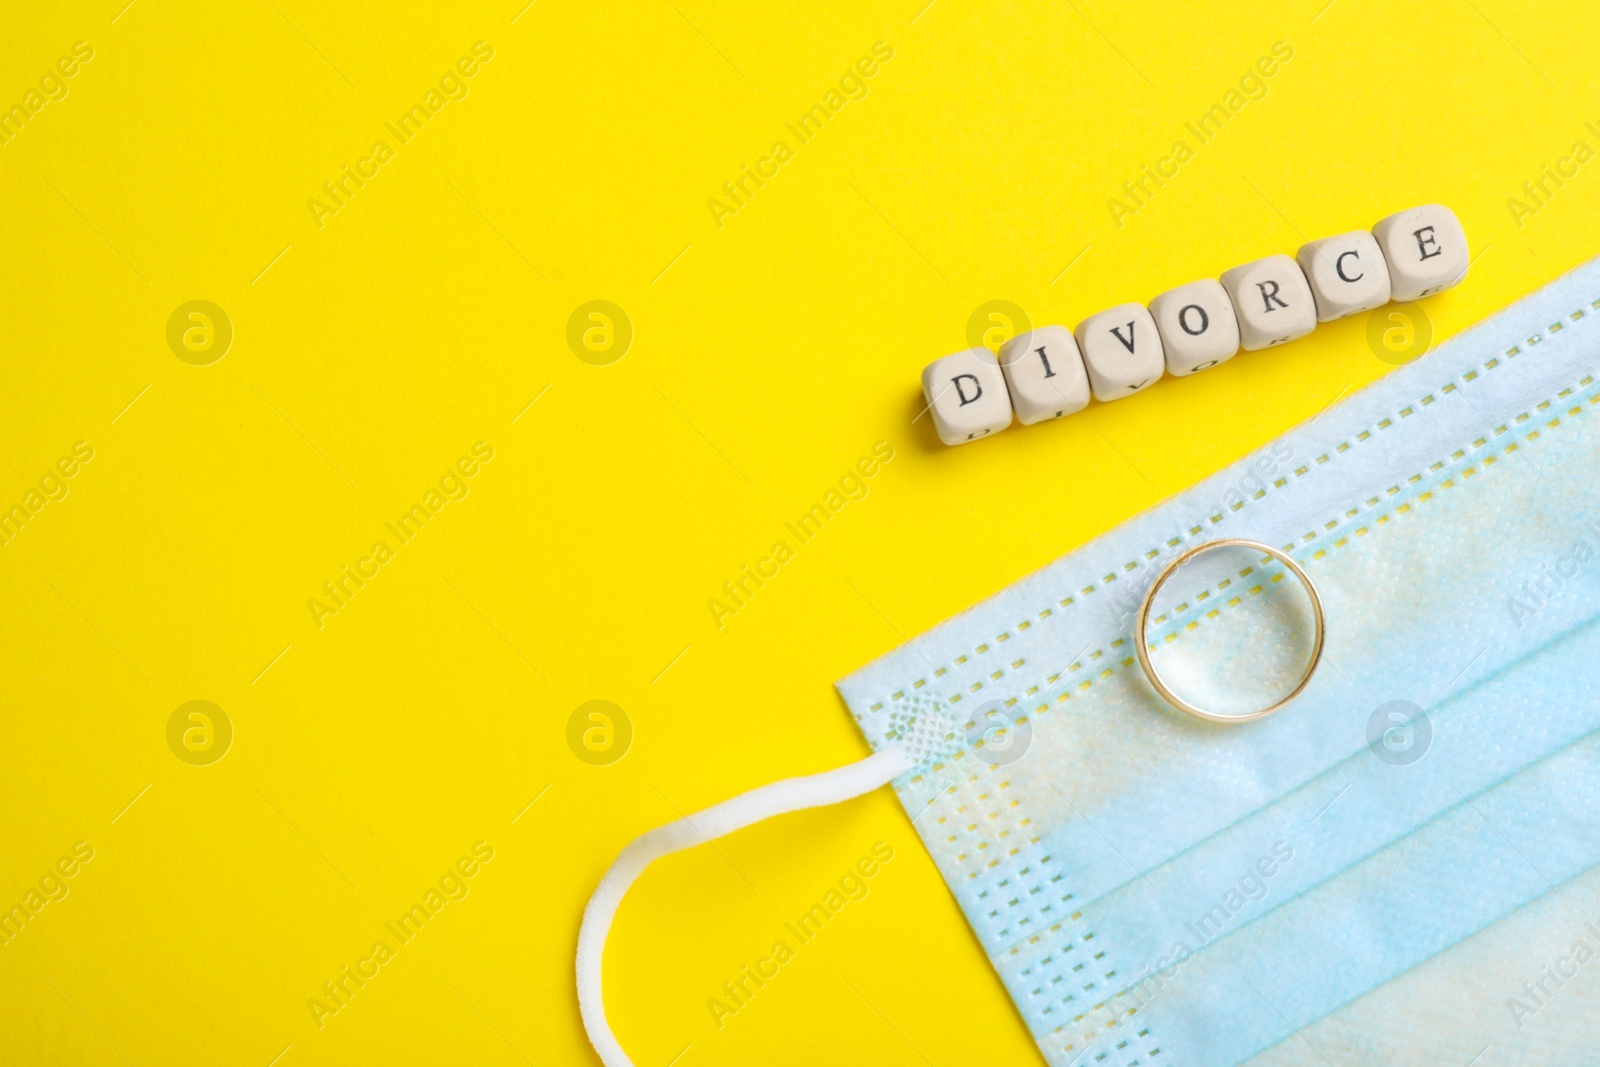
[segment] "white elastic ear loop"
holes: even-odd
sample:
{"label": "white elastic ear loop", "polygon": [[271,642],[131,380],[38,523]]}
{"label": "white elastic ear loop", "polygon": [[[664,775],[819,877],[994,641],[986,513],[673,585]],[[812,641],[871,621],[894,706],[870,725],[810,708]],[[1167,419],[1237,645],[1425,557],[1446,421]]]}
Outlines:
{"label": "white elastic ear loop", "polygon": [[808,776],[782,780],[751,791],[645,833],[626,846],[603,877],[585,909],[577,944],[576,972],[579,1007],[587,1034],[605,1067],[634,1067],[609,1026],[604,1009],[601,972],[604,946],[615,915],[626,892],[652,861],[777,815],[808,808],[834,804],[871,792],[915,766],[905,749],[894,745],[854,764]]}

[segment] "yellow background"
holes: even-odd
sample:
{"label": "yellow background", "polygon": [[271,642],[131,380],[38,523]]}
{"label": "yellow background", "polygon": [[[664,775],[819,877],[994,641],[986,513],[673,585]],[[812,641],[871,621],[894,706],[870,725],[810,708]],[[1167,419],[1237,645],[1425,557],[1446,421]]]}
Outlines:
{"label": "yellow background", "polygon": [[[109,1],[10,6],[0,22],[0,102],[16,102],[79,39],[96,54],[0,154],[5,230],[0,502],[10,508],[80,439],[96,456],[0,553],[1,904],[16,903],[77,840],[96,855],[0,954],[0,1062],[38,1064],[591,1063],[573,997],[572,958],[581,905],[621,845],[648,828],[774,778],[845,764],[866,751],[830,683],[861,664],[1241,455],[1389,369],[1367,347],[1363,316],[1086,414],[945,450],[919,413],[921,366],[963,346],[972,310],[999,297],[1061,324],[1427,201],[1451,205],[1480,256],[1464,285],[1426,302],[1438,336],[1451,335],[1594,253],[1600,233],[1600,162],[1587,165],[1519,228],[1506,203],[1600,121],[1588,5],[1471,0],[1262,4],[829,3],[772,11],[722,0],[361,5]],[[661,863],[629,897],[612,938],[607,1004],[639,1065],[1038,1063],[1033,1045],[894,798],[886,790],[837,809],[792,816]],[[720,1030],[705,1004],[880,839],[896,849],[869,889]],[[705,605],[881,439],[896,458],[721,631]],[[480,439],[496,454],[428,527],[319,630],[306,604]],[[307,1004],[480,839],[496,850],[470,887],[319,1029]],[[480,39],[496,51],[453,102],[320,229],[307,204]],[[1159,157],[1278,40],[1295,57],[1121,229],[1105,202]],[[595,297],[615,301],[634,323],[632,349],[609,367],[580,362],[564,339],[572,309]],[[587,766],[566,745],[567,717],[589,699],[613,700],[633,722],[632,750],[611,766]],[[225,308],[236,337],[219,363],[192,367],[167,348],[167,317],[196,297]],[[222,706],[236,735],[220,763],[190,767],[166,745],[168,716],[191,698]],[[895,53],[815,140],[799,147],[784,130],[880,40]],[[705,203],[781,138],[795,158],[719,229]]]}

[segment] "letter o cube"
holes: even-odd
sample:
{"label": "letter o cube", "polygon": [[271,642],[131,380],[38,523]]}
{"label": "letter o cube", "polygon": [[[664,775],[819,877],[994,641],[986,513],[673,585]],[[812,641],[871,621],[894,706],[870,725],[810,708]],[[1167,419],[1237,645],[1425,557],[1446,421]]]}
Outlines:
{"label": "letter o cube", "polygon": [[1459,221],[1450,209],[1440,205],[1425,205],[1391,215],[1375,225],[1372,232],[1387,261],[1392,287],[1392,299],[1401,302],[1416,300],[1452,287],[1464,279],[1470,264],[1467,241]]}
{"label": "letter o cube", "polygon": [[1005,380],[995,355],[985,348],[973,348],[941,358],[928,365],[922,373],[923,390],[939,437],[947,445],[959,445],[1006,429],[1011,424],[1013,412]]}
{"label": "letter o cube", "polygon": [[1317,324],[1317,312],[1312,292],[1304,274],[1293,258],[1279,253],[1229,270],[1221,276],[1221,283],[1233,302],[1239,324],[1242,347],[1247,351],[1256,351],[1291,341],[1312,332]]}
{"label": "letter o cube", "polygon": [[1221,284],[1211,278],[1187,284],[1159,295],[1150,302],[1150,310],[1162,339],[1167,371],[1175,376],[1189,375],[1215,366],[1237,354],[1240,348],[1240,333],[1232,302]]}

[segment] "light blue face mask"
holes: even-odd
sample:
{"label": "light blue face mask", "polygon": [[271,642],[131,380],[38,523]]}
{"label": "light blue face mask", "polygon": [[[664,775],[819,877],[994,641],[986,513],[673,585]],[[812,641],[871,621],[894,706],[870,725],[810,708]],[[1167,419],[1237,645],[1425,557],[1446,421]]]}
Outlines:
{"label": "light blue face mask", "polygon": [[[625,851],[592,900],[579,938],[579,997],[590,1034],[608,1067],[628,1062],[605,1023],[599,982],[602,943],[622,893],[650,860],[784,810],[843,799],[890,779],[1050,1065],[1381,1063],[1532,1064],[1592,1062],[1600,1025],[1600,623],[1600,265],[1595,260],[1248,457],[862,669],[838,686],[876,754],[856,766],[762,789],[644,836]],[[1283,710],[1252,723],[1219,726],[1175,711],[1156,695],[1133,654],[1133,615],[1155,575],[1187,549],[1227,536],[1279,545],[1309,573],[1327,612],[1325,657],[1307,689]],[[1215,561],[1171,580],[1173,606],[1148,631],[1158,664],[1207,664],[1190,691],[1223,702],[1243,678],[1266,694],[1294,683],[1240,634],[1268,643],[1303,629],[1256,590],[1283,573],[1268,565],[1245,582]]]}

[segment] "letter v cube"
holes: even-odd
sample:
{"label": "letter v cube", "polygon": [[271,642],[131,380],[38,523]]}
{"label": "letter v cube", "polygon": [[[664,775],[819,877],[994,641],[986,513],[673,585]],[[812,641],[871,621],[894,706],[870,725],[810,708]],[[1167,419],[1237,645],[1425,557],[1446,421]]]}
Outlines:
{"label": "letter v cube", "polygon": [[1083,357],[1094,398],[1103,402],[1120,399],[1143,390],[1160,378],[1164,370],[1164,349],[1154,319],[1144,305],[1129,303],[1103,311],[1079,323],[1074,332]]}

